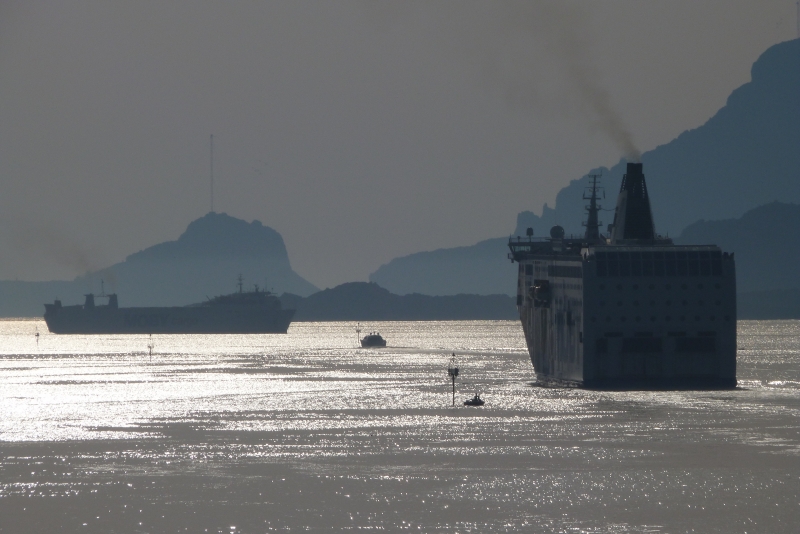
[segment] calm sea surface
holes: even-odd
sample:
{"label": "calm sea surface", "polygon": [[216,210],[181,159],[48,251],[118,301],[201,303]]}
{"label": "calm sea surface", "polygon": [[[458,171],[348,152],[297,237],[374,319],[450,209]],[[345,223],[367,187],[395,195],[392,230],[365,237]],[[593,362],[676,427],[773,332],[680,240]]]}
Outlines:
{"label": "calm sea surface", "polygon": [[[280,531],[557,532],[800,532],[800,321],[744,321],[739,323],[738,389],[725,391],[609,392],[537,388],[518,322],[390,322],[365,325],[388,339],[387,349],[357,349],[356,323],[294,323],[286,335],[158,335],[55,336],[42,321],[0,321],[0,532],[201,532],[248,533]],[[446,369],[451,353],[456,352],[460,368],[454,408]],[[487,404],[474,409],[461,404],[479,390]]]}

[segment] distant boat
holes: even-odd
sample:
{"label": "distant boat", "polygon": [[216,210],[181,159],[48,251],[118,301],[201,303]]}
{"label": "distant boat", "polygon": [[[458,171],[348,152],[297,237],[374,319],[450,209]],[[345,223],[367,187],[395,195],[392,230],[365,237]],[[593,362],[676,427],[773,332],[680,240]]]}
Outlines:
{"label": "distant boat", "polygon": [[483,406],[485,402],[483,399],[482,400],[477,392],[474,397],[471,399],[467,399],[464,403],[465,406]]}
{"label": "distant boat", "polygon": [[375,332],[368,335],[361,339],[361,345],[363,348],[380,347],[386,347],[386,341],[379,333]]}

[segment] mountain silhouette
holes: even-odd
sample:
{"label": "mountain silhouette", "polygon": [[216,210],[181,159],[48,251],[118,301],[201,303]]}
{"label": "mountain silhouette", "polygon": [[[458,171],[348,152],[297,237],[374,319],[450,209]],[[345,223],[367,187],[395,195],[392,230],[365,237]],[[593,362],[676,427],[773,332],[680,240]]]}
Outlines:
{"label": "mountain silhouette", "polygon": [[797,275],[800,261],[800,205],[777,202],[773,202],[749,211],[739,218],[714,221],[699,221],[689,226],[674,240],[676,244],[688,245],[695,244],[718,244],[723,250],[735,253],[736,265],[737,291],[742,292],[795,288],[800,288],[800,280]]}
{"label": "mountain silhouette", "polygon": [[304,296],[316,292],[317,288],[292,270],[284,242],[279,233],[257,221],[249,223],[222,213],[211,212],[189,224],[186,230],[177,240],[161,243],[130,255],[122,262],[77,278],[73,281],[39,282],[0,282],[0,316],[34,316],[43,314],[43,304],[60,297],[65,304],[83,303],[83,293],[100,292],[100,281],[104,282],[105,292],[118,292],[120,307],[182,305],[202,301],[211,296],[230,293],[236,290],[237,278],[241,274],[248,289],[256,285],[278,293],[289,292]]}
{"label": "mountain silhouette", "polygon": [[[748,210],[773,201],[800,203],[800,61],[800,38],[772,46],[759,57],[751,68],[751,81],[734,90],[723,107],[702,126],[684,132],[670,142],[643,153],[642,158],[657,231],[662,234],[678,234],[683,228],[697,220],[727,219],[740,216]],[[612,208],[627,161],[622,160],[611,169],[596,168],[580,179],[574,180],[558,193],[554,208],[544,205],[541,216],[527,211],[519,214],[514,235],[525,235],[525,229],[532,226],[536,235],[545,236],[556,220],[570,233],[582,233],[581,223],[585,218],[583,194],[589,183],[589,174],[601,174],[608,198],[604,207]],[[606,216],[606,225],[613,219],[613,212]]]}
{"label": "mountain silhouette", "polygon": [[398,294],[420,293],[430,295],[453,295],[471,293],[484,295],[499,294],[515,294],[517,267],[508,260],[507,238],[496,238],[483,241],[473,246],[458,247],[417,253],[394,259],[383,265],[369,276],[369,280]]}

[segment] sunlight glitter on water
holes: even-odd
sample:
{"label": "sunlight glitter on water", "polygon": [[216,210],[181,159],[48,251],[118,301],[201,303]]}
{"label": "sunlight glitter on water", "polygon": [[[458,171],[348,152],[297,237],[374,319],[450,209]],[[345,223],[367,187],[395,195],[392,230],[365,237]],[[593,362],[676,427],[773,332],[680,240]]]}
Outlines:
{"label": "sunlight glitter on water", "polygon": [[[230,508],[258,502],[260,512],[239,510],[230,521],[242,532],[259,531],[259,524],[294,528],[360,528],[394,530],[594,532],[753,531],[793,532],[785,519],[800,511],[800,321],[741,322],[739,326],[739,389],[722,391],[614,392],[537,388],[518,322],[395,322],[361,325],[362,331],[378,330],[389,342],[387,349],[359,349],[355,323],[296,323],[286,335],[216,336],[51,336],[42,321],[0,321],[0,441],[4,454],[0,471],[0,509],[22,496],[65,499],[65,531],[81,530],[67,519],[98,502],[105,513],[125,501],[151,512],[139,530],[159,531],[162,518],[175,530],[221,531],[214,519]],[[445,368],[454,351],[460,367],[455,404]],[[482,409],[462,406],[477,390],[488,401]],[[127,518],[120,510],[112,526],[124,532]],[[184,515],[173,503],[192,511]]]}

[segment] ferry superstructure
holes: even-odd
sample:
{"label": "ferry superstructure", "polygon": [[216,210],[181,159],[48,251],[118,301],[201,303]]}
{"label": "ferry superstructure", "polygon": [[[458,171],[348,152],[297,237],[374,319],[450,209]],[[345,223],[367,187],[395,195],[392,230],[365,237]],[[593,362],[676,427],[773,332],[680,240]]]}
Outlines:
{"label": "ferry superstructure", "polygon": [[534,239],[530,228],[527,236],[509,239],[510,259],[518,264],[517,304],[532,364],[539,384],[546,385],[620,389],[641,388],[723,388],[736,386],[736,293],[734,256],[714,245],[680,246],[656,234],[642,164],[629,162],[618,195],[613,224],[607,237],[600,232],[597,178],[591,186],[585,235],[565,238],[563,229],[554,226],[548,239]]}

